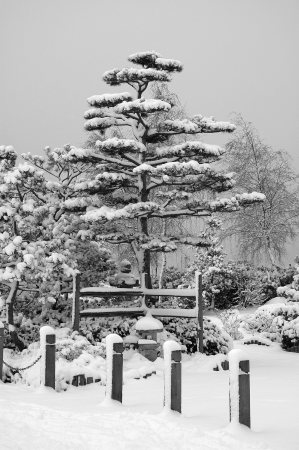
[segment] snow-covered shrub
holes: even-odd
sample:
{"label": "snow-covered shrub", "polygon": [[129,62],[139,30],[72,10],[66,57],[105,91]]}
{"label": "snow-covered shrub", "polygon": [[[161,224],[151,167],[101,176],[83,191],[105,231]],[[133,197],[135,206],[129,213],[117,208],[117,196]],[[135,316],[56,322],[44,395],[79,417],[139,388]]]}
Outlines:
{"label": "snow-covered shrub", "polygon": [[239,330],[240,324],[241,326],[242,319],[237,309],[229,309],[227,310],[222,312],[219,316],[223,324],[223,329],[235,340],[240,339],[242,338],[242,334]]}
{"label": "snow-covered shrub", "polygon": [[57,329],[56,332],[57,341],[56,346],[56,351],[58,352],[59,356],[64,358],[69,361],[72,361],[76,359],[85,352],[93,356],[100,356],[105,357],[105,345],[99,342],[95,345],[91,344],[87,338],[81,335],[77,331],[73,332],[68,328]]}
{"label": "snow-covered shrub", "polygon": [[[56,391],[65,390],[71,383],[74,376],[82,374],[98,379],[105,380],[106,367],[105,366],[105,344],[101,343],[93,345],[83,336],[76,332],[72,332],[69,328],[63,328],[59,330],[55,330],[56,334]],[[36,359],[40,352],[40,343],[38,341],[29,345],[27,349],[23,350],[21,353],[5,349],[4,356],[4,360],[13,367],[20,368],[30,366],[32,361]],[[5,366],[4,375],[4,381],[8,379],[15,382],[21,382],[31,386],[37,387],[40,383],[40,363],[38,362],[30,368],[21,372],[21,377],[18,372],[15,373]]]}
{"label": "snow-covered shrub", "polygon": [[[81,323],[81,332],[91,342],[95,342],[100,340],[110,333],[116,333],[123,337],[127,335],[135,333],[134,328],[137,319],[131,318],[89,318]],[[197,327],[195,319],[173,318],[160,318],[164,326],[164,331],[159,337],[160,342],[170,339],[178,340],[181,344],[185,346],[187,353],[193,353],[197,351]],[[221,353],[227,353],[231,345],[232,341],[229,335],[218,327],[208,319],[204,317],[204,351],[207,355]]]}
{"label": "snow-covered shrub", "polygon": [[[277,291],[277,295],[286,297],[289,301],[299,302],[299,266],[297,266],[296,269],[295,273],[293,275],[293,279],[286,285],[278,287]],[[298,262],[297,257],[296,260]]]}
{"label": "snow-covered shrub", "polygon": [[82,334],[92,343],[99,342],[104,338],[110,333],[115,333],[123,337],[124,337],[130,334],[137,320],[134,318],[123,318],[115,317],[113,318],[87,318],[86,320],[82,320],[80,325]]}
{"label": "snow-covered shrub", "polygon": [[[161,319],[164,325],[165,330],[176,336],[179,340],[186,348],[188,353],[194,353],[197,349],[197,325],[194,319],[173,318],[169,319]],[[220,329],[217,325],[206,318],[204,318],[204,335],[203,337],[204,353],[208,355],[213,355],[219,353],[228,353],[232,345],[232,341],[229,335],[224,331]]]}
{"label": "snow-covered shrub", "polygon": [[299,345],[299,317],[295,318],[295,319],[285,323],[282,329],[281,340],[281,344],[284,349],[287,349]]}
{"label": "snow-covered shrub", "polygon": [[244,322],[244,328],[253,334],[258,333],[262,333],[266,337],[273,341],[282,342],[282,336],[285,334],[287,342],[287,334],[283,333],[289,329],[288,324],[292,322],[299,317],[299,304],[295,303],[289,303],[285,304],[280,304],[266,305],[257,309],[253,315]]}

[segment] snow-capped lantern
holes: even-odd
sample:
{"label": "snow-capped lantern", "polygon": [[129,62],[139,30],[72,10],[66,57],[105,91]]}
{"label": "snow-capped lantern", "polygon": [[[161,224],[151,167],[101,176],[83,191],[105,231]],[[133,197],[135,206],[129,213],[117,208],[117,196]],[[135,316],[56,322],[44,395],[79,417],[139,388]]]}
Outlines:
{"label": "snow-capped lantern", "polygon": [[139,337],[138,344],[138,349],[140,353],[148,359],[152,361],[156,361],[158,354],[158,349],[159,345],[157,342],[157,334],[163,330],[163,325],[160,321],[156,319],[151,316],[149,311],[146,316],[138,320],[135,326],[136,331]]}
{"label": "snow-capped lantern", "polygon": [[162,322],[157,319],[153,318],[149,312],[148,312],[146,316],[139,319],[136,323],[135,327],[136,331],[140,337],[140,339],[145,339],[157,341],[157,333],[163,331],[163,326]]}

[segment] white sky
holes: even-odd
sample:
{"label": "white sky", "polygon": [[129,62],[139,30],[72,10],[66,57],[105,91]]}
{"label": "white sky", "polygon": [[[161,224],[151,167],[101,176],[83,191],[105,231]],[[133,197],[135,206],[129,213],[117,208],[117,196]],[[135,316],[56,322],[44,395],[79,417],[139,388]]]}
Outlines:
{"label": "white sky", "polygon": [[[83,114],[87,108],[86,97],[114,90],[101,81],[101,75],[105,70],[126,65],[126,56],[137,51],[156,50],[164,56],[182,60],[185,70],[174,77],[172,87],[179,95],[188,112],[215,116],[220,120],[228,120],[232,112],[240,112],[248,120],[252,121],[266,142],[275,148],[288,151],[293,158],[295,168],[299,173],[299,92],[298,88],[299,72],[298,52],[299,32],[299,0],[293,0],[125,0],[106,1],[102,0],[0,0],[0,62],[0,144],[12,144],[18,152],[41,153],[45,146],[57,147],[67,143],[78,145],[84,143]],[[214,142],[219,143],[218,135],[213,135]]]}

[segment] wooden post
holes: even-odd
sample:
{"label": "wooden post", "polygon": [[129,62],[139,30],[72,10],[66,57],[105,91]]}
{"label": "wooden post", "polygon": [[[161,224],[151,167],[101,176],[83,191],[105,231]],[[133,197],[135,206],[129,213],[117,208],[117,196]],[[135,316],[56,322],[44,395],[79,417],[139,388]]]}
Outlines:
{"label": "wooden post", "polygon": [[121,337],[115,334],[111,334],[106,337],[106,354],[107,368],[106,391],[106,399],[114,400],[122,403],[122,397],[123,375],[123,341]]}
{"label": "wooden post", "polygon": [[141,287],[144,288],[149,288],[149,277],[147,273],[142,273],[141,282]]}
{"label": "wooden post", "polygon": [[79,331],[80,321],[80,273],[76,273],[73,277],[73,293],[72,314],[72,329],[75,331]]}
{"label": "wooden post", "polygon": [[3,373],[3,356],[4,338],[4,326],[2,322],[0,320],[0,381],[2,381]]}
{"label": "wooden post", "polygon": [[196,272],[195,275],[195,279],[196,301],[196,305],[198,313],[198,351],[202,353],[203,353],[203,308],[202,287],[202,275],[200,272]]}
{"label": "wooden post", "polygon": [[[147,273],[142,273],[141,278],[141,288],[144,289],[148,289],[149,287],[149,277]],[[143,293],[142,302],[142,307],[146,308],[144,309],[146,310],[148,309],[147,298],[148,297],[144,294]]]}
{"label": "wooden post", "polygon": [[112,376],[112,386],[111,399],[118,401],[122,404],[122,397],[123,375],[123,343],[113,343],[113,353]]}
{"label": "wooden post", "polygon": [[250,428],[251,426],[250,403],[250,373],[249,360],[244,360],[239,363],[240,372],[239,377],[239,423],[245,425]]}
{"label": "wooden post", "polygon": [[167,341],[163,344],[164,362],[164,407],[168,408],[174,411],[181,413],[181,387],[182,383],[181,368],[181,345],[174,341]]}
{"label": "wooden post", "polygon": [[249,360],[242,360],[242,350],[234,349],[229,354],[229,366],[230,374],[229,372],[230,380],[229,400],[230,408],[230,422],[234,421],[250,428],[251,426],[250,403],[250,377]]}
{"label": "wooden post", "polygon": [[56,337],[53,328],[45,326],[40,328],[40,338],[41,356],[42,354],[41,363],[41,384],[47,387],[55,388],[55,362],[56,344],[55,346]]}
{"label": "wooden post", "polygon": [[181,413],[181,381],[182,383],[181,374],[181,350],[176,350],[171,352],[171,410]]}

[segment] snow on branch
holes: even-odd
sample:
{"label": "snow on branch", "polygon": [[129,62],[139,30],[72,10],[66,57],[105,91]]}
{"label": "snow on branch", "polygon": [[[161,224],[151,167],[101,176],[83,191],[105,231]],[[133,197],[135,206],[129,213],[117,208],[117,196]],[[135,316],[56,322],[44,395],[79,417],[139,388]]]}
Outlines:
{"label": "snow on branch", "polygon": [[137,52],[133,54],[132,54],[128,57],[128,61],[145,66],[152,66],[155,62],[157,58],[161,57],[162,56],[158,53],[154,51],[145,51],[141,52]]}
{"label": "snow on branch", "polygon": [[181,120],[175,119],[177,120],[165,120],[163,124],[161,124],[161,130],[177,132],[178,133],[189,133],[196,132],[198,128],[197,124],[187,119],[183,119]]}
{"label": "snow on branch", "polygon": [[9,169],[9,168],[13,166],[17,158],[17,154],[14,149],[13,146],[8,145],[10,146],[1,145],[0,148],[0,171]]}
{"label": "snow on branch", "polygon": [[266,197],[261,193],[254,192],[250,193],[238,194],[233,197],[229,199],[228,198],[224,198],[213,201],[209,203],[209,209],[214,212],[218,211],[234,211],[239,210],[241,206],[250,205],[254,203],[260,203],[264,201]]}
{"label": "snow on branch", "polygon": [[132,170],[136,173],[150,172],[157,175],[179,176],[195,174],[204,174],[210,171],[211,169],[209,164],[200,164],[196,161],[192,161],[185,162],[170,162],[162,164],[157,167],[153,167],[146,164],[142,164]]}
{"label": "snow on branch", "polygon": [[181,144],[176,145],[172,147],[162,147],[157,149],[157,155],[162,156],[187,156],[191,154],[195,154],[197,156],[209,156],[218,157],[222,155],[225,151],[224,149],[217,145],[213,145],[204,143],[200,141],[188,141]]}
{"label": "snow on branch", "polygon": [[177,60],[172,59],[160,58],[160,57],[155,60],[155,67],[159,69],[165,70],[169,72],[180,72],[183,70],[183,66],[181,62]]}
{"label": "snow on branch", "polygon": [[114,69],[107,71],[103,74],[103,80],[108,84],[112,86],[119,85],[123,83],[131,83],[138,82],[136,83],[145,82],[150,82],[155,81],[166,82],[171,80],[170,76],[167,72],[150,68],[141,69],[129,68],[122,69]]}
{"label": "snow on branch", "polygon": [[119,124],[117,118],[112,117],[108,117],[104,118],[97,117],[86,121],[83,127],[88,131],[99,130],[103,130],[112,126]]}
{"label": "snow on branch", "polygon": [[100,150],[106,152],[124,151],[132,153],[141,153],[146,151],[146,147],[140,142],[135,140],[125,139],[121,139],[114,137],[115,138],[110,138],[103,141],[98,140],[97,142],[96,140],[96,147]]}
{"label": "snow on branch", "polygon": [[251,192],[253,193],[248,193],[238,194],[235,196],[238,201],[241,205],[245,205],[255,203],[260,203],[265,201],[266,200],[266,196],[264,194],[256,192]]}
{"label": "snow on branch", "polygon": [[18,167],[6,172],[4,175],[3,179],[5,183],[10,184],[18,184],[23,185],[24,179],[25,178],[33,178],[37,181],[43,181],[44,179],[43,172],[30,165],[30,164],[25,163],[23,164],[18,165]]}
{"label": "snow on branch", "polygon": [[183,68],[182,62],[172,59],[168,59],[164,58],[158,53],[154,51],[147,51],[143,52],[139,52],[131,55],[127,58],[131,62],[148,67],[164,70],[168,72],[181,72]]}
{"label": "snow on branch", "polygon": [[76,183],[73,187],[74,191],[80,192],[87,191],[90,193],[97,192],[104,190],[110,187],[115,187],[121,184],[122,186],[125,180],[130,180],[131,178],[123,174],[110,172],[103,172],[96,175],[95,180],[87,180]]}
{"label": "snow on branch", "polygon": [[199,130],[199,132],[207,132],[205,133],[214,132],[231,132],[235,131],[236,127],[234,124],[228,122],[218,121],[215,120],[214,117],[204,117],[200,115],[197,115],[192,118],[192,120],[197,126]]}
{"label": "snow on branch", "polygon": [[87,101],[90,105],[90,106],[101,107],[113,107],[124,101],[129,101],[133,100],[131,94],[127,92],[122,92],[124,93],[114,94],[109,94],[95,95],[88,98]]}
{"label": "snow on branch", "polygon": [[76,210],[80,211],[85,208],[89,206],[98,206],[101,204],[101,200],[96,196],[89,196],[87,197],[80,197],[68,199],[63,203],[63,206],[68,210],[76,211]]}
{"label": "snow on branch", "polygon": [[153,113],[163,111],[168,111],[171,109],[171,105],[164,101],[156,99],[146,99],[142,98],[129,102],[124,102],[120,104],[115,108],[116,112],[121,114],[132,113]]}
{"label": "snow on branch", "polygon": [[140,245],[140,249],[141,248],[146,250],[147,249],[153,252],[159,252],[159,251],[167,253],[168,252],[172,252],[178,249],[174,241],[169,238],[165,237],[163,239],[157,238],[152,239],[149,241],[145,243]]}
{"label": "snow on branch", "polygon": [[63,155],[62,158],[63,160],[68,161],[80,161],[90,157],[94,154],[94,150],[92,149],[79,148],[72,146],[67,154]]}
{"label": "snow on branch", "polygon": [[111,208],[106,206],[102,206],[101,208],[89,211],[81,217],[87,221],[92,222],[105,219],[109,221],[124,218],[132,218],[140,216],[149,214],[160,210],[160,206],[156,203],[152,202],[138,202],[140,203],[131,204],[124,207],[125,208],[117,209]]}
{"label": "snow on branch", "polygon": [[92,108],[88,110],[84,113],[84,119],[89,120],[89,119],[98,118],[102,118],[105,116],[105,112],[102,109],[98,108]]}

